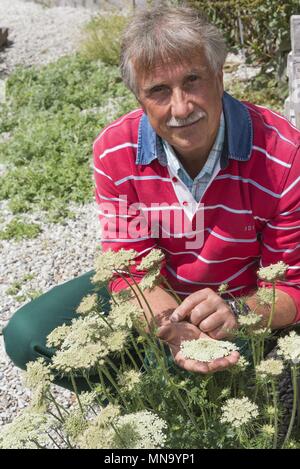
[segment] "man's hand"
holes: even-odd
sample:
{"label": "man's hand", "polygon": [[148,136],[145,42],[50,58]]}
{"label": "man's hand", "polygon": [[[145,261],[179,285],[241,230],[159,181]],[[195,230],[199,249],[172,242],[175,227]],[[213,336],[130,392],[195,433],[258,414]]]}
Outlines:
{"label": "man's hand", "polygon": [[175,323],[182,320],[189,321],[203,332],[207,334],[214,339],[222,339],[230,336],[230,330],[237,327],[237,322],[235,317],[229,306],[227,304],[216,292],[209,288],[205,288],[189,295],[174,311],[170,318],[171,321]]}
{"label": "man's hand", "polygon": [[202,362],[195,360],[185,358],[180,350],[180,346],[183,341],[201,338],[211,338],[204,333],[196,326],[183,320],[182,322],[170,323],[163,326],[158,329],[157,336],[168,344],[172,353],[175,363],[179,366],[187,371],[202,373],[207,373],[221,371],[237,363],[240,356],[238,352],[232,352],[229,356],[215,360],[211,362]]}

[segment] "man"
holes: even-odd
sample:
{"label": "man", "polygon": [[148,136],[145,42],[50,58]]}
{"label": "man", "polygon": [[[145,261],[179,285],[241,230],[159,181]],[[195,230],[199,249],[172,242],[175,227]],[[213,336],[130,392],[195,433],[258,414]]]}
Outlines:
{"label": "man", "polygon": [[[247,297],[247,306],[268,319],[269,309],[258,304],[255,290],[264,284],[256,276],[259,265],[265,266],[283,260],[289,267],[285,280],[277,284],[276,308],[272,323],[272,328],[281,328],[300,319],[299,261],[300,235],[299,163],[300,132],[279,115],[262,107],[240,102],[223,92],[222,70],[226,56],[225,43],[218,30],[200,17],[198,12],[187,8],[170,8],[162,6],[137,14],[124,33],[120,66],[124,81],[136,97],[142,107],[122,117],[103,130],[94,143],[94,155],[96,194],[102,228],[102,250],[134,249],[139,253],[137,264],[153,248],[158,247],[165,253],[166,261],[162,272],[176,292],[184,300],[179,307],[173,295],[160,285],[145,293],[159,324],[159,337],[168,343],[177,364],[187,370],[203,373],[222,370],[237,362],[239,355],[235,352],[230,356],[207,364],[184,359],[179,349],[183,340],[205,337],[223,339],[236,325],[235,304],[222,299],[218,292],[219,285],[228,283],[227,293]],[[18,311],[4,331],[7,352],[18,366],[25,368],[27,362],[41,356],[50,358],[54,352],[45,347],[45,337],[57,326],[72,319],[81,298],[92,290],[89,273],[54,289]],[[119,278],[111,283],[112,291],[118,291],[128,286]],[[138,282],[144,275],[136,267],[131,269]],[[196,241],[191,244],[191,234],[196,236]]]}
{"label": "man", "polygon": [[[141,253],[140,259],[153,247],[159,247],[166,254],[166,267],[164,273],[177,294],[186,298],[179,308],[172,296],[161,286],[145,293],[160,326],[159,336],[170,345],[176,362],[186,370],[204,372],[221,370],[237,361],[237,354],[208,364],[185,360],[180,352],[180,341],[206,335],[219,340],[227,336],[228,330],[236,327],[236,318],[231,306],[218,295],[217,288],[222,283],[229,283],[229,291],[237,295],[248,294],[247,305],[268,319],[269,309],[258,304],[256,296],[257,287],[263,284],[256,276],[259,264],[265,266],[283,259],[290,267],[286,280],[278,284],[276,308],[272,323],[273,328],[283,327],[299,318],[300,304],[298,251],[300,246],[299,196],[297,190],[299,183],[300,133],[279,115],[261,107],[237,101],[224,92],[222,68],[226,57],[226,48],[220,33],[191,9],[160,7],[137,15],[125,32],[122,46],[121,65],[123,80],[135,95],[142,109],[130,113],[106,128],[95,141],[94,150],[96,193],[102,227],[104,250],[112,249],[131,248]],[[180,239],[172,234],[172,220],[168,238],[161,235],[154,239],[149,223],[143,224],[143,218],[149,211],[158,213],[156,223],[161,228],[161,215],[168,207],[158,208],[161,203],[171,207],[177,201],[192,224],[200,207],[205,214],[202,229],[204,236],[202,245],[192,250],[186,248],[187,236],[183,232]],[[136,216],[144,227],[134,236],[127,229]],[[126,287],[126,282],[119,280],[111,285],[115,292]],[[129,209],[142,205],[142,214]]]}

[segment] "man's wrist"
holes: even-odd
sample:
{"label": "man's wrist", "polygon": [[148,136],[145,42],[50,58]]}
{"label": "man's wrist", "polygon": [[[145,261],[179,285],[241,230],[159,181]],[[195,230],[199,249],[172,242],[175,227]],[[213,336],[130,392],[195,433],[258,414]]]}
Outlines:
{"label": "man's wrist", "polygon": [[226,302],[230,308],[236,319],[241,315],[246,315],[250,313],[252,311],[251,310],[248,304],[239,300],[235,299],[228,299],[230,300],[226,300]]}

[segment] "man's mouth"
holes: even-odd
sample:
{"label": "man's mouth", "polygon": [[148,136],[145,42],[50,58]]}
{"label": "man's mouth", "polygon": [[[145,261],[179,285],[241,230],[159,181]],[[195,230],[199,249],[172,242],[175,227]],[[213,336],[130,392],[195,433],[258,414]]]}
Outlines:
{"label": "man's mouth", "polygon": [[168,125],[168,127],[174,129],[178,129],[187,128],[192,126],[196,124],[202,119],[203,119],[204,116],[201,116],[201,117],[194,121],[193,122],[179,125]]}

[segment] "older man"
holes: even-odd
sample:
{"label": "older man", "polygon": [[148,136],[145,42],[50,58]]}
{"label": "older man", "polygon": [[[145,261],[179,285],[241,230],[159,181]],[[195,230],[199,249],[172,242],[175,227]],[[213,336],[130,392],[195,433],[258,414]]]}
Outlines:
{"label": "older man", "polygon": [[[228,283],[227,295],[247,296],[246,311],[251,308],[268,319],[269,309],[257,303],[256,290],[264,283],[257,280],[257,268],[283,260],[289,267],[285,280],[278,283],[276,291],[277,298],[272,328],[281,328],[300,319],[300,264],[299,260],[300,238],[300,199],[299,194],[300,132],[281,116],[260,106],[239,102],[224,92],[222,70],[226,56],[225,43],[219,31],[200,16],[198,12],[187,8],[170,8],[162,6],[136,14],[125,32],[122,47],[121,68],[124,81],[135,95],[142,107],[122,117],[104,129],[94,143],[94,155],[96,194],[103,235],[103,250],[135,249],[139,254],[137,262],[154,247],[159,247],[165,253],[166,261],[163,272],[171,286],[184,301],[179,307],[170,291],[159,285],[145,293],[160,326],[159,336],[169,344],[176,363],[187,370],[203,373],[222,370],[238,361],[236,351],[226,358],[207,363],[184,359],[180,352],[180,345],[183,340],[201,337],[224,338],[236,325],[236,306],[234,301],[223,300],[218,292],[219,285]],[[45,346],[46,336],[57,326],[72,319],[81,298],[93,289],[90,280],[91,272],[55,288],[18,311],[4,331],[7,352],[18,366],[25,368],[27,362],[41,356],[50,358],[54,352]],[[110,284],[113,291],[118,291],[128,286],[123,279],[118,278]],[[144,275],[134,267],[132,273],[138,281]]]}
{"label": "older man", "polygon": [[[220,370],[237,361],[237,355],[207,364],[184,360],[180,352],[180,341],[205,335],[218,339],[225,337],[230,329],[236,327],[235,304],[227,302],[220,297],[217,290],[220,284],[227,283],[236,296],[248,294],[247,305],[268,319],[269,308],[259,305],[256,298],[256,289],[263,284],[256,276],[259,264],[263,266],[283,260],[290,266],[286,280],[279,283],[276,291],[277,299],[272,328],[280,328],[298,319],[300,312],[299,270],[300,226],[299,168],[300,162],[300,132],[279,115],[260,106],[239,102],[224,92],[222,71],[226,55],[225,43],[219,31],[203,19],[198,12],[187,8],[172,8],[162,6],[137,15],[126,30],[122,45],[121,68],[124,81],[133,92],[142,108],[127,114],[106,128],[95,141],[94,152],[96,191],[103,231],[103,249],[133,248],[139,252],[141,258],[153,247],[160,247],[166,255],[165,275],[177,294],[186,300],[178,308],[173,296],[160,286],[146,293],[161,327],[159,334],[170,346],[177,363],[187,370],[203,372]],[[196,219],[200,211],[204,216],[199,230],[203,235],[202,243],[191,249],[187,248],[188,232],[176,233],[174,219],[179,208],[189,220],[191,229],[197,232]],[[155,223],[162,231],[154,236],[151,224],[142,221],[149,212],[156,214]],[[162,226],[162,216],[168,209],[171,214],[168,231]],[[114,292],[126,287],[126,283],[120,279],[111,285]],[[132,233],[129,228],[136,218],[140,221],[141,229]],[[130,209],[133,205],[142,207],[140,212]]]}

